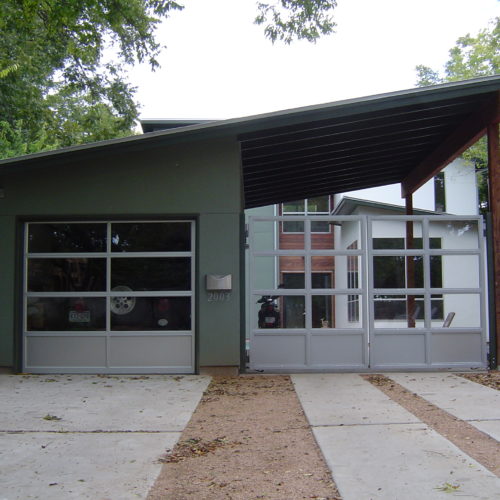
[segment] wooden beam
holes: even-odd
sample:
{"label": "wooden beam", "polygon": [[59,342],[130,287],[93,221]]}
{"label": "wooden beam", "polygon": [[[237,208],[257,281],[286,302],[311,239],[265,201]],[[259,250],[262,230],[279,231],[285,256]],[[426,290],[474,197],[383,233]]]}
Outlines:
{"label": "wooden beam", "polygon": [[500,159],[499,136],[499,123],[489,125],[487,132],[488,142],[488,160],[489,182],[489,208],[492,218],[493,240],[493,256],[494,277],[495,287],[494,292],[496,323],[497,328],[496,335],[496,344],[497,348],[496,359],[499,360],[500,352]]}
{"label": "wooden beam", "polygon": [[455,159],[484,135],[489,124],[499,123],[500,119],[500,92],[497,92],[494,99],[485,104],[482,109],[468,119],[463,123],[449,136],[426,158],[410,172],[401,184],[403,197],[413,193],[424,184]]}

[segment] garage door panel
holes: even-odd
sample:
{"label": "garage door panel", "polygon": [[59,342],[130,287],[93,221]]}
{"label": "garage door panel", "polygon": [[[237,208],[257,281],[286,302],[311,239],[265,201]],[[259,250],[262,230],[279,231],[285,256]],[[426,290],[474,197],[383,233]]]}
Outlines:
{"label": "garage door panel", "polygon": [[351,333],[343,335],[311,335],[310,358],[311,365],[315,366],[319,365],[336,367],[343,366],[360,367],[364,365],[364,352],[365,338],[364,334],[354,334]]}
{"label": "garage door panel", "polygon": [[431,353],[432,363],[436,364],[443,363],[482,363],[482,338],[481,333],[465,333],[445,332],[443,333],[434,333],[432,336],[432,346]]}
{"label": "garage door panel", "polygon": [[375,334],[372,344],[372,358],[374,367],[378,367],[391,366],[403,364],[409,367],[425,365],[426,361],[426,338],[425,334],[406,334],[401,333],[397,334]]}
{"label": "garage door panel", "polygon": [[106,337],[73,336],[69,337],[59,336],[33,336],[26,338],[26,360],[25,371],[32,371],[39,367],[47,368],[52,367],[106,367]]}
{"label": "garage door panel", "polygon": [[190,367],[193,361],[192,356],[192,339],[191,335],[168,336],[156,336],[140,335],[142,336],[110,337],[110,367],[123,367],[127,366],[140,367],[164,367],[171,366]]}
{"label": "garage door panel", "polygon": [[259,335],[254,337],[251,344],[252,354],[258,361],[258,367],[274,367],[278,368],[282,366],[305,366],[306,362],[305,355],[306,337],[301,335],[276,335],[269,334],[265,335]]}

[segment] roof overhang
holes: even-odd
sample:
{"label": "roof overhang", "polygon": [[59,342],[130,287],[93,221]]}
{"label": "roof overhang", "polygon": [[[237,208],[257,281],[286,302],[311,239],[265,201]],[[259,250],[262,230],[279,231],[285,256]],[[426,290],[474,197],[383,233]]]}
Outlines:
{"label": "roof overhang", "polygon": [[184,123],[185,126],[134,136],[39,153],[0,161],[0,173],[35,168],[76,161],[90,161],[103,156],[168,146],[172,144],[223,137],[239,141],[241,146],[241,160],[245,209],[304,198],[401,182],[404,196],[413,192],[484,134],[488,125],[500,122],[500,75],[477,79],[365,97],[229,120],[201,123]]}
{"label": "roof overhang", "polygon": [[411,194],[483,135],[488,125],[499,121],[499,104],[500,76],[467,81],[334,103],[316,110],[302,111],[302,121],[293,118],[294,122],[283,126],[240,135],[246,207],[251,207],[315,196],[338,193],[395,183],[402,183],[402,195]]}
{"label": "roof overhang", "polygon": [[[352,197],[344,196],[332,212],[332,215],[351,215],[355,213],[356,209],[361,208],[361,209],[365,208],[371,210],[382,210],[392,214],[407,215],[406,206],[385,203]],[[444,213],[421,209],[413,209],[413,215],[445,215]]]}

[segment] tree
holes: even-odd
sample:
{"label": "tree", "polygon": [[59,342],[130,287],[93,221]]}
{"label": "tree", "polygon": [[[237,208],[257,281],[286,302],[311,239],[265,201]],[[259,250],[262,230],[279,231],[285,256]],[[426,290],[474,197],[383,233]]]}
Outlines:
{"label": "tree", "polygon": [[[0,5],[0,129],[0,158],[75,144],[107,139],[131,134],[138,115],[138,107],[134,100],[135,89],[127,82],[125,69],[137,62],[149,62],[153,71],[158,65],[157,58],[162,48],[155,39],[155,31],[162,20],[183,7],[174,0],[1,0]],[[265,35],[273,42],[279,40],[289,43],[294,39],[314,41],[323,34],[332,33],[334,25],[328,13],[335,7],[335,0],[276,0],[270,3],[257,2],[258,12],[255,23],[263,25]],[[114,52],[113,60],[105,62],[111,48]]]}
{"label": "tree", "polygon": [[273,3],[268,3],[258,2],[257,5],[259,13],[255,20],[255,23],[264,25],[264,32],[266,37],[270,39],[273,43],[278,40],[283,41],[288,44],[292,42],[295,38],[300,39],[304,39],[314,43],[321,35],[331,34],[333,32],[335,25],[330,14],[332,10],[336,7],[336,0],[278,0]]}
{"label": "tree", "polygon": [[[160,47],[154,39],[154,31],[161,18],[182,7],[171,0],[1,0],[0,10],[0,104],[2,156],[17,154],[130,134],[137,115],[137,107],[133,99],[134,89],[126,82],[123,66],[138,61],[148,61],[154,69],[158,64],[156,60]],[[115,61],[103,63],[104,50],[112,45],[117,53]]]}
{"label": "tree", "polygon": [[[449,52],[449,58],[444,67],[444,74],[423,65],[417,66],[417,85],[422,86],[434,85],[442,83],[469,79],[477,77],[495,75],[500,73],[500,16],[490,23],[489,27],[481,31],[474,37],[469,34],[458,39],[455,46]],[[463,153],[463,158],[474,163],[478,177],[480,207],[483,212],[487,209],[488,190],[487,181],[487,148],[485,136]]]}

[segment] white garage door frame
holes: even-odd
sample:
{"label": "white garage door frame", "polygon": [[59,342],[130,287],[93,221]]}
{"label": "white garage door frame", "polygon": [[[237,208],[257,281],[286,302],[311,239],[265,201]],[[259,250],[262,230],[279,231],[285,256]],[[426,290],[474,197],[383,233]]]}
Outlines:
{"label": "white garage door frame", "polygon": [[[24,226],[23,293],[23,313],[22,324],[23,334],[22,371],[30,373],[101,373],[105,374],[122,373],[195,373],[195,288],[196,278],[195,267],[196,229],[194,220],[90,220],[56,220],[27,222]],[[152,299],[186,298],[190,299],[190,329],[160,329],[124,331],[111,329],[112,302],[124,298],[124,292],[111,290],[111,260],[125,258],[190,258],[190,289],[150,291],[126,290],[126,296],[132,300]],[[62,292],[28,291],[28,263],[30,259],[88,259],[91,258],[106,260],[105,291],[68,291]],[[28,330],[28,310],[37,300],[50,299],[71,299],[100,298],[106,302],[105,328],[93,331],[57,331],[53,330],[33,331]],[[106,224],[106,252],[80,252],[34,253],[29,251],[28,237],[30,224]],[[189,224],[190,251],[112,252],[111,224],[180,223]]]}

